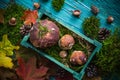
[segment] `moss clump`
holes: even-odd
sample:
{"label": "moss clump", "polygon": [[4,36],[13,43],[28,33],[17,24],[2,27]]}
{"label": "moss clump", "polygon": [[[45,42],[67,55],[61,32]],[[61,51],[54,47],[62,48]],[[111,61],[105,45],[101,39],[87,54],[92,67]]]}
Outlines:
{"label": "moss clump", "polygon": [[96,59],[94,59],[96,65],[100,68],[101,68],[103,74],[104,74],[107,73],[105,74],[112,73],[118,71],[119,73],[120,67],[119,68],[120,62],[120,49],[119,51],[120,47],[120,38],[118,30],[119,31],[120,31],[120,27],[119,29],[117,28],[114,33],[114,34],[109,37],[105,40],[103,42],[103,46],[99,53],[99,54],[96,55]]}
{"label": "moss clump", "polygon": [[[19,32],[20,29],[18,29],[22,26],[23,22],[21,21],[21,17],[23,14],[23,13],[25,10],[23,7],[17,4],[10,4],[5,10],[4,19],[5,21],[3,25],[0,25],[0,39],[2,39],[2,36],[5,34],[7,34],[9,39],[11,42],[11,43],[15,45],[15,44],[19,43],[20,39],[21,41],[21,36]],[[15,17],[17,21],[17,22],[16,26],[13,27],[8,25],[9,20],[13,17]]]}
{"label": "moss clump", "polygon": [[99,28],[100,24],[100,20],[94,16],[92,16],[90,17],[85,19],[82,25],[83,27],[83,29],[85,33],[87,36],[92,38],[97,39],[98,35]]}
{"label": "moss clump", "polygon": [[64,0],[52,0],[52,5],[53,7],[56,11],[60,11],[64,3]]}

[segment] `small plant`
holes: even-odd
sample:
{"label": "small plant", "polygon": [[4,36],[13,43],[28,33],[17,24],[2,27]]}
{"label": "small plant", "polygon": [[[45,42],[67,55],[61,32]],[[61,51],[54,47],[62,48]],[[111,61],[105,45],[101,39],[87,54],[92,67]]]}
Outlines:
{"label": "small plant", "polygon": [[64,3],[64,0],[52,0],[52,5],[53,7],[56,11],[60,11]]}
{"label": "small plant", "polygon": [[47,35],[47,32],[49,32],[46,26],[42,26],[40,23],[38,27],[39,29],[39,34],[38,32],[39,37],[43,37],[46,33]]}
{"label": "small plant", "polygon": [[98,35],[99,28],[100,24],[100,20],[94,16],[92,16],[90,17],[85,19],[82,25],[83,27],[83,29],[85,33],[87,36],[92,38],[97,39]]}

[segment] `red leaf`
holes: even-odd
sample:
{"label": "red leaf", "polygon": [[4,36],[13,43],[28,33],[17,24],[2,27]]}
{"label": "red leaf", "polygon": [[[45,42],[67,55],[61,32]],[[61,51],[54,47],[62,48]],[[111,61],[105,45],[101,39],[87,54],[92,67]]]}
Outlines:
{"label": "red leaf", "polygon": [[24,13],[23,17],[22,15],[22,20],[24,20],[24,24],[28,25],[32,23],[34,24],[35,23],[37,18],[38,18],[38,11],[36,10],[30,11],[32,10],[26,10]]}
{"label": "red leaf", "polygon": [[22,58],[18,58],[18,62],[19,66],[16,70],[16,71],[18,75],[18,76],[22,78],[22,80],[45,80],[45,75],[47,74],[48,68],[44,66],[39,66],[41,67],[37,69],[36,66],[36,58],[35,57],[31,58],[30,58],[26,64]]}

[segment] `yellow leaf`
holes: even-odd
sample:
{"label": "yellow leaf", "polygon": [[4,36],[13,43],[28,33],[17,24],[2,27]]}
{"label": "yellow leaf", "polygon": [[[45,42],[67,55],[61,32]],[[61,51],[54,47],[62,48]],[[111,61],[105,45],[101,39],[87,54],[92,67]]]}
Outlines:
{"label": "yellow leaf", "polygon": [[6,56],[4,53],[0,53],[0,67],[3,67],[12,69],[13,65],[12,60],[11,58]]}

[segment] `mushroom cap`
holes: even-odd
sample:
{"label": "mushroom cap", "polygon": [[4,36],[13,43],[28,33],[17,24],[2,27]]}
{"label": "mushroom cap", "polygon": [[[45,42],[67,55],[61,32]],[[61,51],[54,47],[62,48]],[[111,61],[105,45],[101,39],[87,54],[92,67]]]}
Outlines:
{"label": "mushroom cap", "polygon": [[79,17],[81,13],[81,11],[79,10],[74,10],[73,13],[73,15]]}
{"label": "mushroom cap", "polygon": [[[41,22],[39,22],[33,25],[32,29],[31,27],[30,36],[30,41],[35,47],[44,48],[50,47],[56,44],[59,40],[59,29],[55,23],[51,21],[46,19],[47,20],[41,20]],[[42,28],[46,28],[47,29],[47,33],[46,31],[41,37],[40,29],[39,26],[42,25]]]}
{"label": "mushroom cap", "polygon": [[87,58],[84,52],[80,51],[73,51],[70,57],[70,62],[75,65],[83,65],[87,60]]}
{"label": "mushroom cap", "polygon": [[108,23],[112,23],[114,20],[115,19],[111,16],[108,16],[107,21]]}
{"label": "mushroom cap", "polygon": [[64,37],[63,35],[59,41],[59,44],[60,48],[64,50],[68,50],[72,48],[72,47],[75,43],[75,42],[74,38],[70,35],[69,34],[65,34]]}
{"label": "mushroom cap", "polygon": [[68,54],[67,51],[63,51],[65,50],[61,51],[60,51],[59,55],[62,59],[63,58],[67,57]]}
{"label": "mushroom cap", "polygon": [[16,18],[12,17],[9,21],[9,25],[14,26],[16,25]]}

